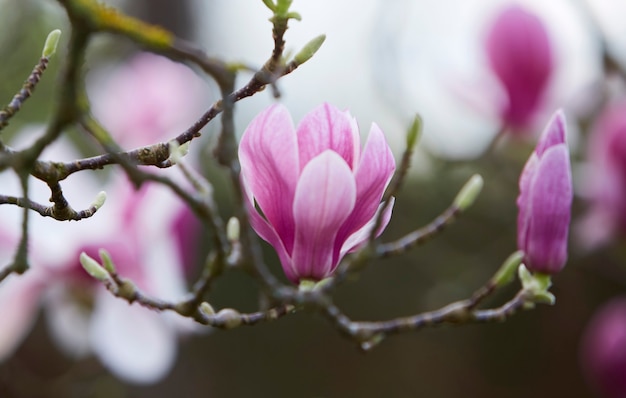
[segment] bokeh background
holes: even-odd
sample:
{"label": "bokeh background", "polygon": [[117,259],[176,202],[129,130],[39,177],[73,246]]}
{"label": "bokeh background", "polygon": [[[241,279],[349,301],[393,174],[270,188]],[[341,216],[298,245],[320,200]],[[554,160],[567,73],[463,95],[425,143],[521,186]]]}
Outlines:
{"label": "bokeh background", "polygon": [[[283,101],[296,120],[324,100],[353,112],[364,136],[373,120],[382,126],[399,160],[403,147],[404,133],[413,115],[420,112],[425,122],[424,135],[406,185],[398,196],[392,220],[382,240],[395,239],[427,223],[446,207],[467,178],[476,172],[484,175],[485,189],[474,207],[433,241],[402,256],[377,262],[363,271],[359,279],[338,289],[337,301],[353,319],[384,319],[430,310],[469,296],[491,276],[502,261],[516,248],[516,214],[517,178],[543,125],[555,108],[563,107],[568,116],[576,192],[583,192],[589,128],[606,98],[623,89],[624,81],[607,66],[626,68],[626,27],[618,18],[626,13],[626,3],[619,0],[518,1],[541,18],[554,42],[556,67],[544,108],[537,113],[536,122],[523,133],[505,134],[494,147],[486,151],[502,124],[489,106],[489,74],[484,55],[484,35],[496,12],[511,2],[500,0],[371,0],[313,1],[295,0],[292,8],[302,14],[303,22],[294,22],[286,35],[288,49],[296,51],[317,34],[327,33],[327,42],[313,59],[279,83]],[[0,396],[5,397],[452,397],[595,397],[583,375],[580,351],[581,336],[593,312],[605,302],[626,292],[626,251],[619,235],[601,247],[588,248],[578,232],[590,205],[581,193],[575,199],[568,266],[553,279],[557,304],[522,313],[501,324],[446,326],[390,337],[370,353],[362,353],[318,315],[304,313],[254,327],[186,336],[181,342],[176,362],[169,375],[152,385],[128,384],[109,373],[94,356],[75,361],[58,350],[48,333],[44,312],[11,358],[0,363]],[[263,65],[272,47],[270,14],[260,0],[137,0],[109,2],[130,14],[165,27],[203,47],[209,54],[255,66]],[[59,52],[35,94],[2,135],[15,136],[33,123],[45,123],[51,111],[55,80],[70,28],[63,9],[53,0],[0,0],[0,102],[8,103],[38,57],[44,36],[54,27],[64,30]],[[112,64],[125,62],[138,48],[124,38],[101,34],[90,46],[86,71],[91,96],[110,88],[96,83]],[[216,309],[225,306],[253,312],[259,296],[254,281],[240,271],[231,271],[217,282],[210,298]],[[232,213],[226,180],[206,149],[219,126],[217,122],[205,127],[202,142],[191,147],[201,169],[214,184],[217,201],[225,217]],[[274,100],[268,90],[237,104],[236,127],[240,133],[253,116]],[[497,306],[516,293],[515,285],[492,296],[486,304]],[[266,246],[266,257],[277,275],[282,275],[273,250]],[[208,104],[218,90],[207,80]],[[86,145],[79,133],[71,133],[80,149]],[[207,248],[199,247],[196,260],[199,265]]]}

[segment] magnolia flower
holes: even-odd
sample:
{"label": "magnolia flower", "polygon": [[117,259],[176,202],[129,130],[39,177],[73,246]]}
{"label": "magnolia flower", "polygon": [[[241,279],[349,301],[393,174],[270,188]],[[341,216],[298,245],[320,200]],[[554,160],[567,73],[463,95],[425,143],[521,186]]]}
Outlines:
{"label": "magnolia flower", "polygon": [[[131,279],[144,293],[167,300],[181,300],[186,294],[183,268],[179,261],[178,247],[172,238],[176,229],[175,221],[183,205],[172,197],[164,197],[158,186],[147,186],[135,193],[128,182],[112,190],[108,202],[94,218],[73,225],[77,227],[66,231],[64,256],[48,256],[36,234],[31,254],[33,267],[24,275],[10,279],[0,286],[0,315],[3,319],[3,331],[9,331],[0,342],[0,360],[8,356],[27,334],[40,306],[44,307],[49,328],[55,341],[66,354],[75,358],[81,358],[91,353],[95,354],[108,369],[120,378],[137,383],[152,383],[164,377],[175,362],[178,336],[194,330],[193,322],[173,314],[158,313],[115,297],[83,270],[78,258],[82,251],[97,259],[101,248],[108,251],[121,277]],[[119,220],[116,224],[103,223],[97,216]],[[53,231],[64,230],[58,224]]]}
{"label": "magnolia flower", "polygon": [[603,306],[596,312],[586,328],[585,332],[581,341],[581,362],[583,373],[590,384],[606,398],[623,398],[626,394],[626,298],[621,297],[612,300]]}
{"label": "magnolia flower", "polygon": [[111,133],[118,143],[124,147],[133,147],[152,144],[172,138],[186,129],[198,118],[206,107],[202,105],[207,99],[208,86],[188,67],[164,57],[149,53],[139,53],[125,63],[111,70],[107,70],[105,76],[96,75],[89,87],[92,99],[94,113]]}
{"label": "magnolia flower", "polygon": [[[373,123],[365,148],[361,154],[359,129],[352,115],[324,103],[306,115],[296,129],[286,108],[280,105],[271,106],[254,118],[243,134],[239,149],[243,187],[246,193],[252,226],[259,235],[274,247],[278,254],[284,271],[289,279],[296,283],[302,279],[320,280],[330,276],[343,256],[359,247],[368,237],[375,223],[381,199],[395,168],[395,162],[380,127]],[[384,213],[378,235],[385,228],[391,217],[392,203]]]}
{"label": "magnolia flower", "polygon": [[580,225],[580,234],[584,244],[588,247],[594,247],[606,242],[616,233],[626,233],[626,99],[611,104],[604,110],[595,124],[589,136],[588,154],[589,166],[589,172],[585,181],[585,194],[591,202],[591,210]]}
{"label": "magnolia flower", "polygon": [[526,163],[519,180],[520,193],[516,201],[519,209],[518,220],[518,249],[525,251],[525,266],[532,271],[551,274],[559,272],[564,266],[567,259],[567,242],[573,192],[569,153],[566,141],[566,125],[564,113],[559,110],[553,116],[544,130],[534,151]]}
{"label": "magnolia flower", "polygon": [[553,71],[553,53],[548,35],[545,28],[539,18],[517,5],[513,5],[502,11],[496,18],[487,35],[485,45],[489,64],[493,72],[501,83],[506,95],[506,100],[501,109],[501,118],[506,125],[515,129],[527,127],[540,107],[543,95]]}

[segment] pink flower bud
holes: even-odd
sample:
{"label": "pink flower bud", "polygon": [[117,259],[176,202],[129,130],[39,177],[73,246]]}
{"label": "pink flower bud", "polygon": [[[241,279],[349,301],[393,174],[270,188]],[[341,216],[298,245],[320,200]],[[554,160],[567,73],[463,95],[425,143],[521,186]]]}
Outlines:
{"label": "pink flower bud", "polygon": [[[327,104],[323,104],[307,114],[296,129],[286,108],[280,105],[271,106],[256,117],[244,132],[239,149],[243,185],[246,193],[252,228],[276,249],[287,277],[296,283],[302,279],[320,280],[331,275],[343,256],[365,242],[374,226],[382,196],[395,169],[394,158],[380,128],[373,123],[365,148],[361,151],[358,126],[350,114]],[[382,231],[390,220],[392,206],[388,206],[378,233]]]}
{"label": "pink flower bud", "polygon": [[513,128],[523,128],[528,126],[541,104],[543,94],[553,70],[553,57],[551,45],[547,32],[539,18],[518,6],[510,6],[501,12],[497,17],[487,35],[485,46],[490,67],[502,85],[508,100],[501,110],[501,116],[504,123]]}
{"label": "pink flower bud", "polygon": [[584,225],[585,229],[582,234],[586,242],[592,247],[605,242],[616,232],[626,234],[626,101],[622,100],[608,106],[602,113],[596,123],[589,137],[589,177],[585,182],[585,189],[592,203],[592,208]]}
{"label": "pink flower bud", "polygon": [[622,297],[611,300],[601,308],[592,318],[583,336],[581,347],[581,363],[586,380],[606,398],[620,398],[626,396],[626,298]]}
{"label": "pink flower bud", "polygon": [[517,201],[519,210],[518,219],[518,249],[525,251],[525,265],[530,271],[552,274],[559,272],[564,266],[567,259],[567,243],[573,194],[569,152],[566,142],[566,127],[564,113],[559,110],[553,116],[543,132],[534,151],[528,160],[521,174],[519,183],[520,191]]}

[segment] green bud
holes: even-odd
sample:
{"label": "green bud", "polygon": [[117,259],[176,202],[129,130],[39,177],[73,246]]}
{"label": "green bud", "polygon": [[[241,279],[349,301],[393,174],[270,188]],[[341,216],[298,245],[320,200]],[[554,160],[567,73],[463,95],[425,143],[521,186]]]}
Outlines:
{"label": "green bud", "polygon": [[287,15],[287,13],[291,5],[293,0],[277,0],[277,2],[275,5],[275,10],[274,8],[275,13],[281,16],[283,16]]}
{"label": "green bud", "polygon": [[171,162],[175,164],[180,162],[184,156],[188,155],[190,143],[191,142],[187,142],[181,145],[180,146],[176,140],[169,141],[169,150],[170,154],[169,158]]}
{"label": "green bud", "polygon": [[504,262],[494,276],[492,280],[496,287],[501,287],[506,285],[512,282],[515,277],[516,272],[518,268],[522,262],[524,257],[524,251],[516,251],[509,256]]}
{"label": "green bud", "polygon": [[297,53],[293,59],[293,62],[299,65],[303,64],[311,58],[319,49],[326,39],[326,35],[323,34],[316,37],[311,40]]}
{"label": "green bud", "polygon": [[385,336],[383,333],[379,333],[374,335],[369,339],[368,340],[361,343],[361,349],[365,351],[368,351],[372,349],[382,342],[384,340]]}
{"label": "green bud", "polygon": [[46,39],[42,53],[42,57],[48,58],[52,56],[56,51],[61,34],[61,30],[55,29],[49,33]]}
{"label": "green bud", "polygon": [[204,314],[204,315],[211,316],[215,315],[215,312],[212,306],[207,302],[202,302],[199,307],[200,312]]}
{"label": "green bud", "polygon": [[455,207],[462,211],[466,210],[468,208],[473,204],[480,193],[484,184],[483,178],[479,174],[475,174],[470,178],[459,192],[456,197],[453,203]]}
{"label": "green bud", "polygon": [[306,279],[301,279],[299,285],[299,290],[303,292],[310,291],[312,291],[315,287],[317,283],[317,281]]}
{"label": "green bud", "polygon": [[555,302],[555,296],[547,290],[551,287],[551,275],[538,273],[532,274],[523,264],[519,268],[518,274],[524,290],[530,293],[532,301],[536,303],[541,303],[553,305]]}
{"label": "green bud", "polygon": [[226,308],[219,311],[216,315],[216,320],[220,323],[227,329],[231,329],[240,326],[242,322],[241,314],[237,310]]}
{"label": "green bud", "polygon": [[96,196],[96,197],[91,205],[91,207],[97,208],[96,209],[96,210],[100,209],[104,204],[107,196],[105,191],[100,191]]}
{"label": "green bud", "polygon": [[423,128],[423,121],[420,115],[416,114],[416,115],[407,133],[406,140],[406,144],[408,149],[412,150],[415,146],[422,134]]}
{"label": "green bud", "polygon": [[228,222],[226,227],[227,237],[229,241],[234,242],[235,242],[239,241],[240,237],[240,224],[239,220],[235,217],[231,217]]}
{"label": "green bud", "polygon": [[82,266],[88,274],[99,281],[104,282],[110,279],[110,274],[94,259],[89,256],[83,251],[80,255],[79,259]]}
{"label": "green bud", "polygon": [[102,262],[103,267],[107,270],[106,271],[113,275],[117,273],[116,268],[111,258],[109,253],[104,249],[99,249],[99,255]]}

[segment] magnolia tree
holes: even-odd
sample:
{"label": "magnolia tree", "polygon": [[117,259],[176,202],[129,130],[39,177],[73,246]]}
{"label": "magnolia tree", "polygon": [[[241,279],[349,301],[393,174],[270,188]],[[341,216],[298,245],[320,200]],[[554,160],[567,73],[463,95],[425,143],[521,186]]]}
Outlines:
{"label": "magnolia tree", "polygon": [[[3,319],[0,359],[10,356],[29,331],[39,306],[45,306],[52,335],[67,355],[80,356],[93,353],[116,375],[130,381],[147,383],[160,379],[172,367],[177,335],[204,333],[211,328],[231,329],[270,322],[302,312],[321,314],[340,334],[366,352],[396,334],[414,332],[439,325],[499,322],[539,304],[555,304],[550,277],[562,270],[567,261],[567,243],[573,193],[565,111],[554,109],[519,177],[517,251],[490,266],[494,274],[465,299],[429,311],[382,320],[354,320],[334,301],[334,293],[376,260],[401,255],[434,238],[471,208],[486,181],[474,174],[438,217],[396,240],[385,239],[384,230],[394,215],[395,198],[403,187],[423,123],[419,116],[407,127],[404,152],[396,160],[383,130],[373,123],[363,145],[357,122],[348,111],[324,102],[296,122],[279,101],[251,119],[241,132],[234,125],[235,104],[270,87],[278,99],[280,79],[314,60],[326,37],[318,35],[293,55],[286,54],[284,35],[290,23],[301,20],[288,0],[263,0],[271,20],[274,46],[265,63],[240,87],[235,79],[250,68],[210,57],[195,45],[94,1],[61,0],[71,25],[67,47],[61,49],[63,65],[53,114],[45,126],[0,141],[0,169],[4,178],[14,177],[17,193],[0,192],[0,204],[21,208],[20,217],[1,225],[0,313]],[[552,44],[538,17],[515,5],[499,14],[486,36],[485,53],[502,92],[497,105],[502,134],[525,135],[544,106],[545,87],[553,71]],[[623,156],[610,157],[624,146],[617,143],[624,125],[620,103],[607,110],[592,150],[602,177],[615,183],[597,185],[589,226],[608,216],[614,229],[623,228],[624,202],[622,196]],[[93,38],[105,32],[123,36],[145,48],[126,65],[109,71],[105,82],[109,96],[90,91],[83,80],[85,54]],[[214,306],[210,292],[217,279],[233,268],[250,274],[262,293],[256,312]],[[233,216],[225,220],[216,202],[211,179],[198,170],[199,158],[210,152],[196,144],[205,125],[219,124],[210,161],[228,172]],[[55,55],[61,32],[55,29],[46,40],[41,58],[19,91],[0,112],[0,129],[6,127],[28,101],[50,62],[60,62]],[[73,128],[86,134],[100,153],[82,158],[65,135]],[[221,98],[209,105],[203,81],[181,63],[194,66],[217,84]],[[271,273],[261,250],[263,240],[274,249],[285,275]],[[486,307],[485,299],[510,284],[518,284],[517,292],[500,304]],[[75,180],[83,199],[86,192],[98,192],[87,207],[70,199],[69,186]],[[190,271],[201,246],[208,252],[198,276]],[[46,189],[50,204],[35,200]],[[594,352],[594,361],[600,361],[604,349]],[[593,329],[588,340],[604,332]],[[101,169],[111,170],[103,179]]]}

